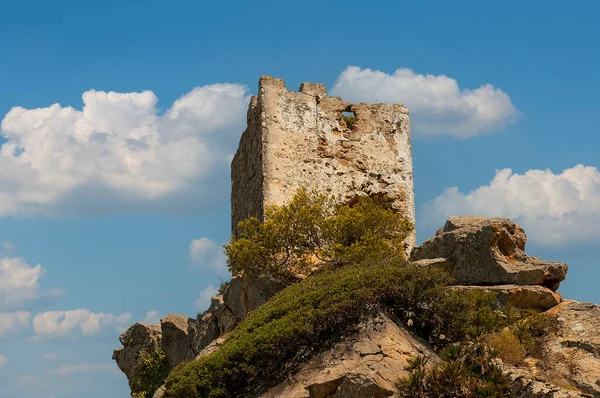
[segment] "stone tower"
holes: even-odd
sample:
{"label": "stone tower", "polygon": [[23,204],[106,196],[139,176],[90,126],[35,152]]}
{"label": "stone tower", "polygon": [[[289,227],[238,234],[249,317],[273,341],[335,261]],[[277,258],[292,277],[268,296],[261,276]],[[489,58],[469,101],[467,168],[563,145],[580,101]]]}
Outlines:
{"label": "stone tower", "polygon": [[[282,79],[261,76],[258,95],[251,99],[247,117],[247,128],[241,136],[239,146],[231,165],[232,191],[232,230],[235,235],[238,221],[254,216],[262,220],[265,206],[273,204],[282,205],[289,201],[301,186],[334,196],[342,204],[360,195],[386,194],[392,201],[392,207],[414,224],[415,216],[409,114],[405,106],[397,104],[353,104],[336,97],[328,97],[325,85],[316,83],[302,83],[299,92],[288,91]],[[405,244],[408,254],[417,241],[414,232]],[[354,116],[354,123],[346,123],[344,116]]]}

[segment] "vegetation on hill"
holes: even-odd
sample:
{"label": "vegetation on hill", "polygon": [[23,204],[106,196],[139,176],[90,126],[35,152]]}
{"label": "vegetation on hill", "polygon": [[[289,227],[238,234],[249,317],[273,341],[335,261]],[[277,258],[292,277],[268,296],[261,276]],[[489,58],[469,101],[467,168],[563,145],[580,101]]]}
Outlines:
{"label": "vegetation on hill", "polygon": [[492,308],[494,295],[472,291],[457,291],[446,287],[452,282],[447,273],[439,269],[412,266],[405,259],[402,243],[413,227],[398,216],[387,206],[385,198],[360,197],[350,205],[333,207],[326,196],[301,190],[288,206],[269,208],[264,225],[254,218],[240,223],[240,236],[225,246],[230,269],[234,272],[266,274],[293,282],[299,273],[306,277],[298,283],[291,284],[249,315],[227,337],[219,350],[195,361],[177,366],[166,380],[166,398],[251,396],[289,374],[302,362],[354,330],[362,318],[376,311],[382,310],[405,322],[410,321],[415,332],[438,348],[478,338],[486,333],[499,330],[508,323],[506,316]]}
{"label": "vegetation on hill", "polygon": [[323,270],[283,290],[248,316],[227,338],[218,351],[174,370],[166,381],[167,397],[219,397],[252,396],[256,390],[278,380],[289,373],[297,365],[353,329],[372,309],[380,308],[406,321],[411,318],[414,330],[434,344],[459,341],[477,330],[495,330],[502,321],[501,317],[490,311],[483,317],[478,304],[481,300],[490,302],[492,298],[473,292],[458,292],[445,287],[450,281],[448,275],[441,270],[411,267],[402,259],[387,260],[373,263],[361,263]]}

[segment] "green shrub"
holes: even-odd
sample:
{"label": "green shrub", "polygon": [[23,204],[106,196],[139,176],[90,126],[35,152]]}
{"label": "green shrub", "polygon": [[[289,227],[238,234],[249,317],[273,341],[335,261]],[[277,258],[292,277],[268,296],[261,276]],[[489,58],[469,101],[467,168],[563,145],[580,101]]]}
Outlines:
{"label": "green shrub", "polygon": [[317,265],[328,264],[344,264],[361,262],[366,260],[375,261],[390,257],[398,257],[404,254],[403,241],[412,231],[413,225],[391,210],[385,198],[360,196],[350,205],[334,205],[332,198],[304,189],[300,189],[289,204],[280,207],[274,206],[267,208],[265,216],[266,220],[263,224],[257,218],[251,218],[238,223],[238,238],[233,238],[229,244],[224,245],[229,268],[232,273],[267,274],[274,277],[292,280],[294,274],[309,274]]}
{"label": "green shrub", "polygon": [[528,317],[517,322],[515,324],[512,328],[512,333],[517,337],[524,348],[527,354],[535,357],[539,357],[543,354],[540,351],[543,337],[557,330],[558,324],[556,317],[551,315],[542,313]]}
{"label": "green shrub", "polygon": [[464,342],[452,344],[441,350],[439,354],[444,363],[427,367],[428,359],[422,356],[414,357],[405,369],[409,372],[409,376],[398,381],[397,386],[401,397],[430,398],[453,397],[461,398],[484,397],[498,397],[509,396],[509,379],[503,375],[502,369],[494,360],[497,354],[490,346],[484,343],[481,338],[473,342]]}
{"label": "green shrub", "polygon": [[151,351],[145,350],[141,351],[135,366],[135,371],[138,376],[134,386],[132,388],[132,397],[137,398],[151,398],[159,387],[163,385],[169,373],[169,366],[165,354],[158,346],[156,349]]}
{"label": "green shrub", "polygon": [[375,308],[385,309],[404,320],[412,319],[414,330],[430,341],[453,341],[464,337],[468,330],[465,326],[477,319],[472,293],[457,292],[446,287],[452,280],[443,270],[408,266],[402,257],[369,264],[362,263],[322,269],[300,282],[287,287],[249,315],[226,339],[218,351],[173,371],[167,380],[167,398],[248,396],[287,375],[294,366],[326,347],[338,338],[351,332],[361,318]]}
{"label": "green shrub", "polygon": [[526,353],[524,348],[517,336],[514,335],[510,329],[506,328],[500,332],[492,333],[486,337],[486,341],[489,346],[498,352],[498,356],[502,359],[503,362],[515,365],[519,365],[524,359]]}

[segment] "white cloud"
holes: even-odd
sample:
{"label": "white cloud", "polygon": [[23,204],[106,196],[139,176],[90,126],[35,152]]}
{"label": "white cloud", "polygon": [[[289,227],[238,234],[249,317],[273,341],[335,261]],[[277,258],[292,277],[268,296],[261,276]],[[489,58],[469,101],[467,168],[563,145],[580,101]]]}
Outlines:
{"label": "white cloud", "polygon": [[57,354],[54,352],[50,353],[46,353],[41,356],[42,360],[55,360],[57,358]]}
{"label": "white cloud", "polygon": [[208,285],[199,293],[199,297],[195,301],[195,306],[198,311],[202,311],[206,310],[209,306],[211,302],[211,298],[218,293],[218,289],[214,286]]}
{"label": "white cloud", "polygon": [[397,69],[392,75],[380,71],[349,66],[339,76],[332,90],[333,94],[352,102],[389,103],[401,103],[406,105],[411,113],[411,123],[413,131],[418,134],[427,135],[449,134],[462,139],[499,130],[515,122],[519,114],[518,110],[514,107],[508,95],[488,83],[475,89],[460,88],[456,80],[444,75],[423,75],[406,68]]}
{"label": "white cloud", "polygon": [[191,242],[189,248],[190,256],[195,266],[199,268],[203,268],[215,271],[217,275],[224,278],[228,278],[230,274],[227,268],[225,255],[222,246],[218,244],[210,239],[204,237],[202,238],[196,239]]}
{"label": "white cloud", "polygon": [[153,310],[147,312],[145,317],[141,322],[141,323],[150,324],[158,324],[160,321],[160,315],[159,311]]}
{"label": "white cloud", "polygon": [[491,217],[500,216],[510,218],[522,225],[527,233],[528,239],[544,244],[552,245],[579,242],[599,242],[600,230],[600,173],[597,168],[578,165],[555,174],[550,170],[530,170],[522,174],[515,174],[509,169],[498,170],[489,185],[481,186],[467,193],[460,192],[457,187],[446,188],[444,192],[424,207],[421,218],[428,227],[440,226],[449,215],[481,215]]}
{"label": "white cloud", "polygon": [[55,369],[49,370],[48,373],[53,374],[64,376],[75,374],[89,373],[104,372],[114,372],[118,370],[115,364],[81,364],[77,365],[71,364],[66,364]]}
{"label": "white cloud", "polygon": [[17,311],[19,312],[7,313],[0,313],[0,337],[11,335],[28,326],[31,317],[31,313],[26,311]]}
{"label": "white cloud", "polygon": [[0,259],[0,308],[15,307],[36,299],[41,295],[39,284],[39,278],[44,273],[44,269],[38,264],[32,267],[27,264],[23,258],[19,257],[4,257]]}
{"label": "white cloud", "polygon": [[0,368],[4,367],[7,363],[8,362],[8,358],[6,356],[2,355],[0,355]]}
{"label": "white cloud", "polygon": [[[175,211],[187,206],[199,206],[218,195],[210,180],[214,178],[213,169],[228,171],[228,160],[235,149],[245,123],[245,113],[249,98],[246,88],[235,84],[214,84],[196,88],[180,98],[162,115],[157,107],[157,97],[150,91],[135,93],[102,92],[91,90],[84,93],[82,110],[55,104],[45,108],[31,109],[15,107],[6,114],[0,126],[1,134],[8,140],[0,149],[0,216],[27,214],[59,215],[124,210],[145,205]],[[227,184],[222,184],[222,194],[226,194]]]}
{"label": "white cloud", "polygon": [[127,323],[131,320],[131,314],[127,313],[116,315],[108,313],[94,313],[86,309],[78,309],[69,311],[49,311],[37,314],[33,319],[33,325],[34,331],[37,337],[47,336],[53,337],[66,335],[76,330],[80,331],[83,335],[87,335],[98,332],[104,327],[113,326],[121,326]]}

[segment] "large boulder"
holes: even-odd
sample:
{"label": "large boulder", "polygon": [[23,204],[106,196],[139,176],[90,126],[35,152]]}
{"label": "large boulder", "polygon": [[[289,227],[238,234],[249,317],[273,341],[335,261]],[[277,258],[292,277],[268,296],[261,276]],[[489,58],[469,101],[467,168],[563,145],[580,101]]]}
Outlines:
{"label": "large boulder", "polygon": [[195,356],[192,349],[192,345],[196,328],[196,320],[183,315],[175,314],[170,314],[162,318],[160,322],[161,332],[162,330],[161,348],[167,359],[171,370],[181,362],[193,360]]}
{"label": "large boulder", "polygon": [[288,397],[293,398],[358,398],[363,397],[380,398],[392,396],[395,392],[395,383],[401,377],[409,375],[405,368],[409,359],[420,354],[430,356],[432,365],[439,360],[429,346],[413,336],[409,331],[395,323],[385,315],[381,313],[361,324],[358,332],[346,338],[327,351],[317,355],[300,367],[298,371],[287,380],[265,392],[260,398]]}
{"label": "large boulder", "polygon": [[160,325],[154,324],[148,324],[136,323],[121,334],[120,341],[123,347],[114,350],[112,359],[115,360],[119,368],[128,378],[130,388],[132,388],[138,377],[135,369],[139,356],[142,351],[154,351],[160,344],[162,334]]}
{"label": "large boulder", "polygon": [[503,218],[490,218],[470,216],[450,217],[440,232],[412,251],[410,259],[418,265],[425,265],[443,267],[449,271],[459,285],[542,285],[556,291],[560,282],[565,279],[568,267],[565,263],[549,262],[525,254],[526,235],[522,228],[509,219]]}
{"label": "large boulder", "polygon": [[600,306],[590,303],[583,303],[570,300],[566,300],[549,310],[544,314],[550,321],[543,336],[537,338],[536,348],[519,366],[505,365],[506,372],[512,381],[512,397],[524,398],[535,397],[552,397],[556,398],[579,397],[585,397],[596,398],[600,397],[600,322]]}

